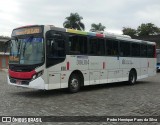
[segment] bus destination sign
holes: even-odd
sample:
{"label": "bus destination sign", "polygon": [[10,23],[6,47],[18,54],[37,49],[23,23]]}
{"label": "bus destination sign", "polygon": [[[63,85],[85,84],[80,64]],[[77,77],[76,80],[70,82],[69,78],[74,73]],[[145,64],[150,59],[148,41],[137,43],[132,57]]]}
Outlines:
{"label": "bus destination sign", "polygon": [[12,36],[23,35],[36,34],[43,32],[42,31],[41,27],[29,27],[29,28],[15,29],[12,34]]}

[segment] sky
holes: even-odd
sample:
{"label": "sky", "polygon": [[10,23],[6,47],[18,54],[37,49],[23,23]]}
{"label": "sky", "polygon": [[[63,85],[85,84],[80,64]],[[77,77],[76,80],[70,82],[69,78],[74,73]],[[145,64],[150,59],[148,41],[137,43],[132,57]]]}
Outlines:
{"label": "sky", "polygon": [[159,27],[160,27],[160,0],[1,0],[0,5],[0,36],[2,35],[6,36],[10,36],[13,29],[21,26],[38,24],[43,25],[54,25],[58,27],[63,27],[63,23],[66,17],[70,15],[70,13],[77,13],[84,18],[82,21],[85,25],[86,31],[90,31],[92,22],[97,24],[100,23],[106,27],[105,31],[108,32],[122,34],[123,27],[127,27],[136,28],[143,23],[152,23]]}

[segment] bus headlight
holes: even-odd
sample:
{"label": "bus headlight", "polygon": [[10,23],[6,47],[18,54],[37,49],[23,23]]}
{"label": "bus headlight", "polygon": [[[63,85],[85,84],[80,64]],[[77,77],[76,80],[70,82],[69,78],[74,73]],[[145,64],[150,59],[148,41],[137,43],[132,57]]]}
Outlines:
{"label": "bus headlight", "polygon": [[38,72],[34,75],[33,75],[32,79],[34,80],[35,79],[41,76],[41,74],[42,76],[44,71],[43,70]]}
{"label": "bus headlight", "polygon": [[36,79],[36,75],[33,75],[32,79]]}

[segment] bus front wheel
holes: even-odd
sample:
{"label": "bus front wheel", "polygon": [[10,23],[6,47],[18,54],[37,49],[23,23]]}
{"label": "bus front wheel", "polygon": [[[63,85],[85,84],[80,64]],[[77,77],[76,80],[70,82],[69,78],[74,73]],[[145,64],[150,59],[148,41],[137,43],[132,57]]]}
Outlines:
{"label": "bus front wheel", "polygon": [[74,93],[78,92],[80,88],[80,77],[79,79],[78,75],[74,74],[73,73],[70,77],[68,86],[69,92]]}
{"label": "bus front wheel", "polygon": [[131,70],[129,74],[129,81],[128,81],[130,85],[134,85],[136,82],[137,78],[136,71],[132,70]]}

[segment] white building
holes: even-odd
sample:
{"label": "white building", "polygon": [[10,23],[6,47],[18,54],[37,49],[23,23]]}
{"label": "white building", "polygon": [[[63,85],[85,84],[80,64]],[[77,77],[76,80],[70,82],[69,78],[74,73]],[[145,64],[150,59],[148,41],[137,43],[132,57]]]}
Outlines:
{"label": "white building", "polygon": [[8,67],[8,63],[9,53],[8,52],[4,53],[5,46],[5,42],[8,41],[8,38],[0,38],[0,70]]}

